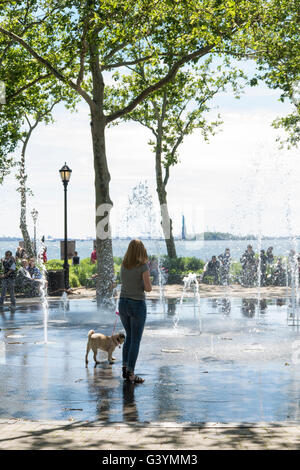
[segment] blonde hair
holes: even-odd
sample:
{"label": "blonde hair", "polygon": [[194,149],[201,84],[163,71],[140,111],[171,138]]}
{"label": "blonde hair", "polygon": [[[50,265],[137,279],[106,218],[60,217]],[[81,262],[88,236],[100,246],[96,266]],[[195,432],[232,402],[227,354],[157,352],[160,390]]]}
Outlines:
{"label": "blonde hair", "polygon": [[141,240],[137,239],[135,239],[130,241],[128,248],[123,260],[123,266],[128,269],[132,269],[132,268],[141,266],[146,263],[147,263],[148,259],[148,257],[146,249],[144,245]]}

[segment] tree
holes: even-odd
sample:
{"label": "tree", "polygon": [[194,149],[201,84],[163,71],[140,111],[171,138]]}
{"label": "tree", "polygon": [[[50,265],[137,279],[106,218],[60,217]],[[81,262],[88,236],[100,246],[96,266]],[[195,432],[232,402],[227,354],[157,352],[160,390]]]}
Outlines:
{"label": "tree", "polygon": [[[16,161],[13,154],[21,140],[23,135],[22,126],[24,122],[24,106],[26,102],[26,98],[24,98],[23,93],[27,88],[26,84],[28,76],[35,76],[37,67],[32,63],[27,65],[30,70],[30,72],[23,67],[26,62],[26,55],[22,49],[15,49],[13,41],[1,34],[0,39],[0,78],[1,90],[3,94],[3,101],[0,102],[0,162],[1,184],[5,175],[9,173],[12,167],[16,165]],[[26,19],[24,19],[24,23],[19,25],[18,33],[23,34],[26,30]],[[3,2],[0,6],[0,14],[4,8]],[[26,112],[30,112],[29,105]]]}
{"label": "tree", "polygon": [[[47,124],[53,121],[52,112],[55,105],[63,100],[68,108],[73,108],[76,98],[75,94],[60,84],[53,84],[46,80],[40,82],[35,80],[30,87],[26,86],[27,75],[26,69],[22,64],[25,59],[23,50],[13,48],[12,43],[1,39],[0,44],[0,54],[1,60],[0,79],[5,85],[5,103],[0,109],[0,155],[7,166],[2,166],[2,177],[9,172],[12,166],[18,166],[16,177],[19,182],[18,190],[20,194],[21,207],[20,212],[20,226],[27,254],[32,258],[34,254],[31,241],[27,228],[26,213],[27,194],[32,194],[31,190],[27,187],[26,156],[29,142],[35,129],[41,122]],[[20,158],[17,156],[20,145]],[[27,29],[24,23],[21,28]]]}
{"label": "tree", "polygon": [[281,144],[287,143],[289,147],[297,145],[300,141],[300,40],[299,27],[300,17],[298,0],[282,0],[279,2],[270,2],[265,12],[266,20],[266,27],[262,30],[258,29],[255,36],[257,53],[255,57],[258,68],[257,74],[250,83],[254,86],[258,84],[260,80],[264,80],[271,89],[281,89],[280,101],[290,100],[294,106],[294,110],[286,116],[276,119],[273,123],[274,128],[283,128],[288,132],[288,136],[285,142],[281,139]]}
{"label": "tree", "polygon": [[[153,149],[155,160],[156,189],[160,206],[161,220],[168,255],[171,259],[176,257],[176,250],[173,232],[172,220],[170,216],[167,199],[167,186],[170,175],[170,168],[178,163],[178,151],[186,136],[192,134],[195,130],[199,129],[205,141],[209,141],[209,135],[214,135],[216,127],[220,125],[222,121],[209,122],[205,115],[211,108],[209,103],[218,92],[225,91],[227,85],[231,84],[236,96],[239,97],[240,86],[238,82],[241,77],[246,78],[242,71],[233,68],[227,59],[211,71],[212,55],[202,65],[186,67],[177,73],[176,77],[159,91],[153,94],[145,101],[136,107],[134,111],[124,116],[124,120],[133,120],[141,124],[150,130],[155,138],[148,142]],[[153,77],[159,77],[166,73],[159,64],[154,67],[146,67],[142,64],[138,64],[130,75],[123,77],[123,82],[118,89],[113,88],[107,92],[114,101],[126,101],[131,92],[137,93],[147,86]]]}
{"label": "tree", "polygon": [[19,170],[16,177],[19,182],[19,186],[17,190],[20,194],[20,229],[23,237],[25,249],[29,257],[34,257],[34,252],[32,246],[31,239],[27,227],[27,220],[26,216],[27,208],[27,194],[32,195],[32,191],[27,186],[27,180],[28,176],[26,170],[26,153],[28,145],[34,131],[38,125],[38,124],[42,122],[47,124],[52,121],[52,116],[51,114],[54,107],[59,101],[59,100],[52,103],[45,107],[43,112],[40,98],[36,102],[40,109],[34,114],[34,122],[31,122],[30,118],[24,110],[24,119],[27,123],[27,129],[23,130],[21,140],[22,144],[21,151],[21,158],[17,163],[19,167]]}
{"label": "tree", "polygon": [[21,155],[20,159],[17,163],[19,170],[16,177],[19,182],[18,190],[20,194],[21,209],[20,212],[20,227],[25,245],[25,250],[31,257],[34,255],[30,238],[27,227],[26,216],[26,210],[27,194],[33,194],[27,186],[26,158],[28,145],[35,129],[40,123],[48,124],[54,121],[52,111],[57,104],[63,101],[68,109],[72,109],[76,101],[76,96],[67,89],[63,89],[59,84],[51,87],[47,82],[42,84],[38,84],[30,88],[30,92],[25,92],[22,127],[21,146]]}
{"label": "tree", "polygon": [[[269,7],[263,0],[241,0],[237,2],[232,0],[104,0],[100,2],[93,0],[29,0],[17,2],[6,2],[0,6],[0,35],[10,40],[17,50],[20,46],[26,55],[26,65],[33,63],[38,69],[38,77],[32,78],[29,67],[27,82],[28,89],[34,80],[43,80],[50,75],[53,80],[59,81],[76,92],[87,104],[90,110],[95,174],[95,189],[98,269],[97,299],[111,297],[114,273],[109,221],[109,213],[112,207],[110,195],[110,176],[106,154],[105,135],[106,127],[133,110],[152,93],[156,92],[173,79],[181,68],[192,61],[196,62],[208,54],[237,54],[245,57],[249,40],[259,28],[263,31],[266,17],[265,12]],[[154,65],[159,62],[167,66],[167,73],[152,82],[136,95],[132,94],[124,107],[120,108],[111,107],[106,101],[104,76],[117,69],[122,73],[126,67],[139,63]]]}

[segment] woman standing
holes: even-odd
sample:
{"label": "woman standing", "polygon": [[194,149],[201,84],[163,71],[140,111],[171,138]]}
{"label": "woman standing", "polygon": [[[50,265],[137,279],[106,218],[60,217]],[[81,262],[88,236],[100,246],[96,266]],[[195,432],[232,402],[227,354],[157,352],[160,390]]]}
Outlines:
{"label": "woman standing", "polygon": [[126,337],[123,349],[123,378],[132,383],[142,383],[145,381],[134,373],[135,366],[139,351],[139,347],[143,332],[146,318],[146,311],[145,292],[151,292],[152,288],[150,277],[149,268],[147,264],[148,259],[147,252],[142,242],[137,239],[130,242],[122,264],[120,273],[122,286],[121,289],[119,305],[119,312],[122,323],[126,332]]}

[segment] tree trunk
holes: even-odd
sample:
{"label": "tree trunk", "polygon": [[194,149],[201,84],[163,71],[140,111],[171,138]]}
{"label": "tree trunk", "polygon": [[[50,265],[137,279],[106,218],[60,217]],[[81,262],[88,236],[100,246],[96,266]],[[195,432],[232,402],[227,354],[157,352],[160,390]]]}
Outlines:
{"label": "tree trunk", "polygon": [[166,167],[165,177],[163,179],[162,160],[162,150],[163,128],[163,123],[165,118],[167,107],[167,92],[165,89],[163,96],[163,101],[161,113],[153,100],[153,104],[157,119],[157,129],[155,133],[156,140],[155,155],[156,188],[160,205],[161,219],[161,223],[165,240],[168,256],[171,258],[177,258],[175,243],[173,235],[172,219],[170,218],[168,208],[166,187],[169,177],[169,167]]}
{"label": "tree trunk", "polygon": [[112,208],[112,203],[109,192],[110,175],[107,163],[105,143],[105,130],[107,122],[103,110],[104,88],[104,82],[100,66],[99,59],[98,38],[96,29],[94,30],[88,40],[88,45],[90,53],[90,69],[92,77],[93,91],[93,102],[90,106],[91,116],[91,128],[93,147],[95,178],[96,227],[97,270],[98,275],[97,279],[96,288],[97,303],[111,305],[115,280],[111,233],[110,224],[110,211]]}
{"label": "tree trunk", "polygon": [[23,237],[24,243],[24,248],[29,258],[34,257],[34,254],[30,237],[27,227],[26,214],[27,191],[26,186],[26,181],[27,177],[25,169],[25,156],[26,148],[30,135],[28,135],[24,143],[22,151],[20,165],[19,178],[20,184],[19,189],[21,200],[20,223],[20,229]]}
{"label": "tree trunk", "polygon": [[156,153],[156,182],[157,188],[156,188],[160,205],[161,219],[161,223],[164,235],[167,251],[168,256],[171,258],[177,258],[175,243],[173,233],[172,220],[169,215],[167,200],[166,184],[168,179],[168,171],[164,180],[163,179],[162,172],[161,151],[161,132],[158,132],[157,138]]}
{"label": "tree trunk", "polygon": [[91,128],[93,144],[95,179],[96,213],[96,238],[98,275],[97,282],[97,303],[106,303],[112,296],[114,285],[114,266],[111,234],[109,221],[112,204],[109,193],[109,189],[110,175],[108,170],[105,146],[105,118],[103,114],[100,110],[94,108],[91,112]]}
{"label": "tree trunk", "polygon": [[167,251],[168,256],[171,258],[177,258],[175,243],[173,233],[172,219],[170,218],[168,209],[167,200],[167,194],[163,183],[161,184],[157,182],[157,190],[160,206],[161,218],[161,222],[163,230]]}

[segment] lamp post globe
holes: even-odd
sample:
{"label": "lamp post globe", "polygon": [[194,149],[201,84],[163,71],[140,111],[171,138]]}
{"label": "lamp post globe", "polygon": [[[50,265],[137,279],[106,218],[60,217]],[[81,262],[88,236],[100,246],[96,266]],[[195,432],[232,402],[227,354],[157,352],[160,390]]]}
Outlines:
{"label": "lamp post globe", "polygon": [[67,165],[66,162],[61,169],[59,171],[61,178],[62,181],[64,185],[67,185],[70,179],[72,171]]}
{"label": "lamp post globe", "polygon": [[64,188],[64,266],[64,282],[65,290],[69,289],[69,269],[67,243],[68,240],[67,235],[67,187],[70,180],[71,175],[72,171],[65,163],[59,171]]}

